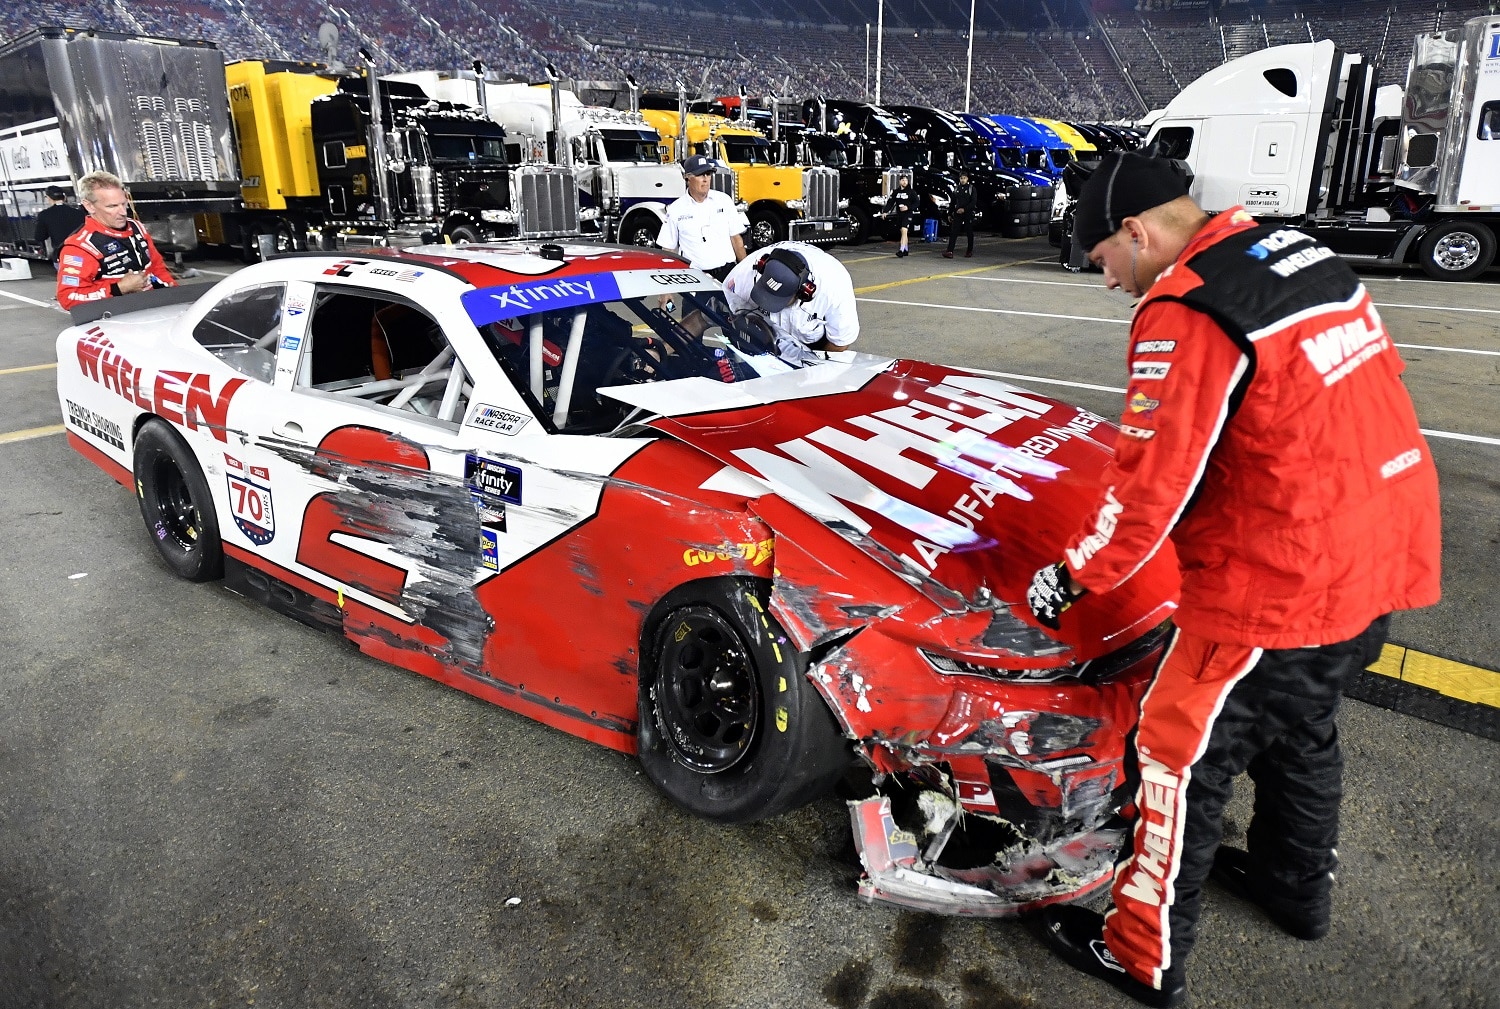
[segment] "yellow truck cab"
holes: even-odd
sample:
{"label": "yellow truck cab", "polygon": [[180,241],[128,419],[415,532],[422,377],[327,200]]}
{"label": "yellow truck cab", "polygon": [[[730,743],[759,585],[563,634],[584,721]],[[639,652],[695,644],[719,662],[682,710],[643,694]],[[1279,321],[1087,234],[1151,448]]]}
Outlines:
{"label": "yellow truck cab", "polygon": [[1063,142],[1072,148],[1074,160],[1091,161],[1096,160],[1099,156],[1097,148],[1075,128],[1067,123],[1051,119],[1036,119],[1035,121],[1053,130]]}
{"label": "yellow truck cab", "polygon": [[840,199],[838,171],[829,168],[776,165],[774,149],[761,131],[751,125],[715,115],[642,108],[641,113],[661,135],[671,161],[679,162],[690,154],[707,154],[729,169],[715,174],[714,187],[726,192],[745,210],[751,224],[745,240],[748,248],[757,248],[787,239],[821,244],[842,241],[850,235],[845,202]]}

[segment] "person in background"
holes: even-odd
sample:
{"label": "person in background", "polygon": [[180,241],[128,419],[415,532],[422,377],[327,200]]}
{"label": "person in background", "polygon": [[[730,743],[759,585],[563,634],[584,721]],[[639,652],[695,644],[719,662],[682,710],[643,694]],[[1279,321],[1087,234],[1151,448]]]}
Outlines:
{"label": "person in background", "polygon": [[60,251],[57,281],[57,303],[68,310],[91,301],[163,287],[177,286],[162,257],[141,223],[129,217],[129,196],[118,176],[99,170],[84,176],[78,183],[79,196],[88,216],[81,228],[65,240]]}
{"label": "person in background", "polygon": [[958,236],[961,230],[967,236],[966,258],[972,258],[975,238],[974,219],[977,202],[976,192],[967,170],[960,172],[950,206],[949,237],[947,250],[943,254],[944,258],[953,258]]}
{"label": "person in background", "polygon": [[712,189],[712,179],[715,168],[715,160],[703,155],[692,155],[682,163],[687,192],[668,205],[657,240],[661,248],[679,254],[694,268],[705,272],[722,282],[734,266],[747,256],[742,236],[749,226],[748,220],[728,195]]}
{"label": "person in background", "polygon": [[896,189],[891,193],[886,204],[890,218],[899,231],[899,247],[896,253],[897,258],[909,256],[909,233],[910,227],[919,210],[917,195],[911,184],[911,177],[903,172],[898,178]]}
{"label": "person in background", "polygon": [[61,186],[49,186],[44,193],[50,204],[39,212],[36,219],[35,242],[47,249],[51,263],[56,266],[64,242],[83,225],[87,215],[83,209],[68,202],[69,192]]}

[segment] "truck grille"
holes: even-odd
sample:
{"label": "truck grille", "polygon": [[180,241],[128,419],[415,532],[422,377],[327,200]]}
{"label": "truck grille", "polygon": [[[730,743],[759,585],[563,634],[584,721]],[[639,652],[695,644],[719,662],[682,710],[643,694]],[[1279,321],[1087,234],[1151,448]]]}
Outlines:
{"label": "truck grille", "polygon": [[571,172],[561,168],[533,165],[516,168],[517,184],[519,188],[519,218],[518,237],[547,237],[579,234],[579,202],[576,182]]}
{"label": "truck grille", "polygon": [[711,188],[727,195],[733,200],[737,200],[737,177],[735,173],[722,165],[718,165],[715,169]]}
{"label": "truck grille", "polygon": [[838,206],[839,200],[839,176],[836,170],[824,167],[810,167],[803,170],[804,216],[809,220],[832,220],[839,216]]}

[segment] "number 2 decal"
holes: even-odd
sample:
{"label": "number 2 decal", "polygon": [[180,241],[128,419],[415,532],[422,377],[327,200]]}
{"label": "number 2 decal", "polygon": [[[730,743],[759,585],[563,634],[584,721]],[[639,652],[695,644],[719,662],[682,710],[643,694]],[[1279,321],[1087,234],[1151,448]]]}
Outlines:
{"label": "number 2 decal", "polygon": [[[341,583],[398,605],[408,576],[407,570],[332,539],[336,533],[382,546],[390,545],[379,537],[383,530],[372,518],[372,511],[360,502],[358,492],[325,492],[315,495],[306,506],[296,561]],[[398,467],[429,472],[431,464],[423,447],[383,431],[352,425],[331,431],[320,443],[317,450],[319,462],[340,467]]]}

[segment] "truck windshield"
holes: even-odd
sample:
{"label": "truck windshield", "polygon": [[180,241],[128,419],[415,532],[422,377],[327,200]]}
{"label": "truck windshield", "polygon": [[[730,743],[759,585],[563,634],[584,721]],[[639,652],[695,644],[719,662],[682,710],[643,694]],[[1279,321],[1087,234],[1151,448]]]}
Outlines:
{"label": "truck windshield", "polygon": [[658,147],[659,140],[655,132],[618,130],[602,133],[602,143],[606,160],[612,163],[639,163],[660,164],[660,159]]}
{"label": "truck windshield", "polygon": [[503,137],[441,134],[433,134],[427,137],[434,161],[481,161],[500,164],[506,161]]}
{"label": "truck windshield", "polygon": [[1061,167],[1073,160],[1073,152],[1071,148],[1065,147],[1051,148],[1051,153],[1054,164]]}
{"label": "truck windshield", "polygon": [[721,138],[725,152],[725,160],[731,164],[772,165],[776,163],[772,149],[765,139],[756,137],[732,136]]}
{"label": "truck windshield", "polygon": [[1021,168],[1026,167],[1024,158],[1021,151],[1016,148],[1001,148],[996,151],[999,162],[1006,167],[1015,168]]}
{"label": "truck windshield", "polygon": [[807,147],[810,164],[836,168],[848,166],[848,154],[842,142],[832,137],[807,137]]}
{"label": "truck windshield", "polygon": [[927,160],[927,150],[919,145],[907,143],[894,143],[886,145],[885,149],[888,165],[898,167],[915,167],[925,165]]}

